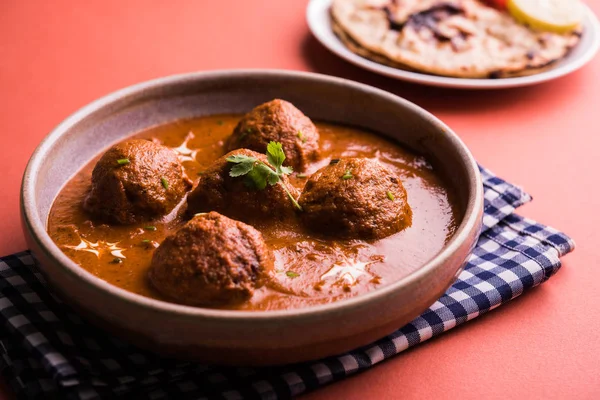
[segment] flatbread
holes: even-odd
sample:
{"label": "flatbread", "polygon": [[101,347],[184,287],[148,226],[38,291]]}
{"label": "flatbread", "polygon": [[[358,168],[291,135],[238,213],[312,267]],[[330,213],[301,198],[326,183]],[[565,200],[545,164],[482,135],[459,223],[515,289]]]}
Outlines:
{"label": "flatbread", "polygon": [[559,34],[535,31],[519,23],[508,14],[487,6],[475,0],[334,0],[331,9],[334,31],[351,51],[371,60],[398,68],[445,76],[468,78],[498,78],[527,75],[540,72],[566,56],[571,49],[580,41],[581,30],[565,34]]}
{"label": "flatbread", "polygon": [[[404,64],[402,64],[391,60],[379,54],[369,51],[351,38],[339,25],[335,20],[332,20],[332,30],[340,40],[348,49],[362,57],[368,59],[377,63],[398,69],[414,72],[421,72]],[[532,67],[518,71],[508,71],[498,72],[487,78],[495,78],[493,79],[534,75],[552,68],[557,60],[536,68]],[[431,75],[436,75],[434,74],[428,73]]]}

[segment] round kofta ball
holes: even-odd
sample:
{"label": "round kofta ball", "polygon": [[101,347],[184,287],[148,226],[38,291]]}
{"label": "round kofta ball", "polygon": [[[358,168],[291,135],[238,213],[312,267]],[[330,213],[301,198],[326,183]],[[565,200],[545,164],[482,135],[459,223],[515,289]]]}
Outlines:
{"label": "round kofta ball", "polygon": [[281,177],[281,184],[267,185],[262,189],[257,188],[247,176],[230,177],[231,168],[235,165],[226,159],[234,155],[252,157],[261,162],[267,164],[267,157],[256,152],[246,149],[239,149],[228,153],[216,161],[200,175],[197,186],[187,197],[188,213],[192,214],[212,211],[216,211],[227,216],[255,225],[259,225],[264,222],[283,220],[294,215],[296,210],[290,196],[297,200],[299,193],[291,184],[286,176]]}
{"label": "round kofta ball", "polygon": [[288,164],[296,171],[304,171],[309,163],[317,159],[319,154],[319,134],[311,120],[292,104],[283,100],[275,99],[256,107],[242,118],[235,128],[233,133],[228,139],[226,145],[227,152],[244,147],[264,154],[268,144],[273,141],[282,143]]}
{"label": "round kofta ball", "polygon": [[248,300],[253,294],[256,288],[262,286],[267,275],[273,266],[273,256],[264,241],[261,233],[252,227],[239,221],[233,220],[215,212],[197,215],[175,233],[168,236],[154,252],[148,276],[151,283],[159,292],[178,303],[201,306],[212,306],[237,304]]}
{"label": "round kofta ball", "polygon": [[90,214],[106,222],[121,224],[130,224],[159,218],[171,212],[180,202],[192,185],[176,155],[171,149],[148,140],[135,139],[125,141],[113,146],[102,156],[93,169],[91,189],[84,200],[83,207]]}
{"label": "round kofta ball", "polygon": [[303,222],[313,231],[344,238],[357,239],[376,239],[385,237],[400,231],[412,223],[412,212],[407,200],[407,195],[402,183],[391,171],[376,160],[364,158],[349,158],[340,160],[325,167],[313,174],[307,182],[300,197],[299,202],[304,211],[301,215]]}

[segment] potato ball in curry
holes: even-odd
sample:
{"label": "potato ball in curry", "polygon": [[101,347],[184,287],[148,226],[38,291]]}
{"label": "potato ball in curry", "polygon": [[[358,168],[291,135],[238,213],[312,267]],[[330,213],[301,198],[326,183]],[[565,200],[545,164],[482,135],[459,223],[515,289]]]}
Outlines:
{"label": "potato ball in curry", "polygon": [[264,154],[268,144],[272,141],[281,142],[289,164],[297,171],[304,171],[307,165],[318,158],[319,152],[319,134],[311,120],[292,104],[284,100],[276,99],[255,107],[241,119],[235,128],[233,134],[227,139],[226,149],[230,151],[244,147]]}
{"label": "potato ball in curry", "polygon": [[91,188],[84,200],[83,207],[90,214],[107,222],[122,224],[130,224],[162,217],[174,209],[190,189],[192,185],[176,155],[171,149],[148,140],[136,139],[122,142],[113,146],[102,156],[93,169]]}
{"label": "potato ball in curry", "polygon": [[[290,104],[276,99],[247,114],[221,114],[169,122],[138,133],[135,140],[126,139],[80,170],[59,192],[48,215],[48,233],[65,254],[90,273],[118,287],[150,298],[201,307],[249,311],[301,309],[364,294],[403,278],[419,268],[442,249],[455,232],[461,220],[461,204],[427,159],[377,134],[351,126],[317,121],[313,123]],[[246,126],[258,135],[251,142],[241,144]],[[307,169],[291,171],[292,160]],[[237,147],[256,145],[256,151]],[[410,181],[399,181],[401,176],[411,176]],[[179,162],[184,152],[189,160]],[[197,182],[193,189],[188,176]],[[381,163],[372,157],[378,153]],[[168,143],[171,148],[157,144]]]}
{"label": "potato ball in curry", "polygon": [[239,156],[252,157],[266,166],[268,161],[265,155],[246,149],[238,149],[230,152],[218,159],[200,176],[197,186],[190,194],[187,199],[188,207],[188,213],[194,214],[203,212],[216,211],[235,219],[250,223],[255,223],[261,221],[273,221],[282,220],[295,214],[294,202],[290,201],[290,197],[297,199],[299,194],[298,190],[291,186],[286,176],[281,177],[281,184],[269,185],[261,189],[256,187],[245,177],[232,177],[230,174],[233,164],[227,160],[232,156]]}
{"label": "potato ball in curry", "polygon": [[273,265],[273,256],[264,241],[261,233],[252,227],[241,222],[233,220],[215,212],[196,216],[176,232],[167,237],[157,249],[153,255],[148,276],[151,283],[162,294],[180,303],[192,305],[217,305],[242,303],[253,295],[255,288],[262,286],[264,279]]}
{"label": "potato ball in curry", "polygon": [[366,158],[347,158],[349,159],[333,160],[331,164],[314,173],[306,184],[299,200],[304,211],[301,216],[305,224],[314,231],[345,238],[368,239],[382,238],[395,233],[411,225],[412,213],[407,201],[407,194],[400,180],[389,170],[377,161]]}

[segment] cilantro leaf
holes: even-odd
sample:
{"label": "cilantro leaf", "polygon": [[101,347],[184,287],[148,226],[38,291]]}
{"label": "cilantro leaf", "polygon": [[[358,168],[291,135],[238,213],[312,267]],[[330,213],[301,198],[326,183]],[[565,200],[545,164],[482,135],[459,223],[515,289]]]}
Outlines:
{"label": "cilantro leaf", "polygon": [[254,157],[242,155],[233,155],[225,159],[229,162],[236,164],[231,169],[229,173],[230,177],[236,177],[243,176],[249,173],[254,167],[254,165],[258,160]]}
{"label": "cilantro leaf", "polygon": [[266,175],[260,170],[256,168],[254,168],[248,172],[247,176],[251,183],[253,187],[259,190],[263,190],[267,186],[267,182]]}
{"label": "cilantro leaf", "polygon": [[248,160],[257,161],[257,159],[253,157],[244,155],[231,155],[233,156],[229,156],[226,160],[229,162],[234,163],[240,163]]}
{"label": "cilantro leaf", "polygon": [[267,146],[267,157],[269,164],[276,168],[277,174],[283,174],[282,169],[283,162],[285,161],[285,154],[282,147],[282,143],[271,141]]}
{"label": "cilantro leaf", "polygon": [[274,171],[267,165],[263,163],[259,163],[255,166],[255,170],[271,185],[273,185],[279,182],[279,175]]}
{"label": "cilantro leaf", "polygon": [[245,175],[253,169],[255,161],[253,160],[245,160],[233,166],[232,167],[229,174],[232,177],[236,177]]}
{"label": "cilantro leaf", "polygon": [[[234,164],[229,171],[230,177],[244,177],[246,186],[263,191],[268,184],[272,186],[279,183],[290,199],[293,204],[298,210],[302,211],[302,208],[283,183],[282,177],[291,174],[294,170],[290,167],[284,167],[283,164],[286,158],[281,143],[272,141],[268,144],[266,154],[268,163],[272,166],[253,157],[237,154],[227,157],[227,161]],[[276,169],[274,171],[271,166]]]}
{"label": "cilantro leaf", "polygon": [[270,174],[267,176],[267,180],[270,185],[274,185],[278,183],[280,180],[280,179],[279,175],[275,174]]}

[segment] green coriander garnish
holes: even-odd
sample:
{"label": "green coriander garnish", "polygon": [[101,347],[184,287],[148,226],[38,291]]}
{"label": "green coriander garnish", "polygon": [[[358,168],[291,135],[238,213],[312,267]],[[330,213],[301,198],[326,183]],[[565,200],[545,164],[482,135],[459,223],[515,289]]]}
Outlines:
{"label": "green coriander garnish", "polygon": [[220,127],[222,125],[225,123],[221,120],[218,120],[217,123]]}
{"label": "green coriander garnish", "polygon": [[300,276],[299,274],[293,271],[287,271],[286,274],[288,277],[292,278],[292,279],[297,277]]}
{"label": "green coriander garnish", "polygon": [[204,171],[198,171],[197,174],[199,176],[203,175],[204,173]]}
{"label": "green coriander garnish", "polygon": [[154,226],[147,226],[143,228],[146,230],[151,231],[155,231],[158,229]]}
{"label": "green coriander garnish", "polygon": [[254,157],[242,155],[233,155],[227,158],[227,161],[234,164],[228,174],[232,177],[240,177],[245,176],[249,184],[259,190],[265,189],[268,184],[272,186],[279,183],[282,187],[294,205],[298,210],[302,211],[302,208],[283,183],[282,178],[283,176],[291,174],[293,171],[291,167],[282,166],[286,157],[282,148],[282,143],[272,141],[268,144],[266,155],[267,155],[268,165]]}
{"label": "green coriander garnish", "polygon": [[342,175],[342,179],[347,180],[353,178],[353,176],[350,170],[347,170],[343,176]]}
{"label": "green coriander garnish", "polygon": [[306,138],[301,130],[299,130],[297,134],[298,138],[304,143],[306,143],[307,138]]}
{"label": "green coriander garnish", "polygon": [[387,194],[388,199],[391,199],[389,200],[394,201],[395,197],[393,193],[391,191],[387,191],[386,196]]}
{"label": "green coriander garnish", "polygon": [[122,263],[122,259],[118,257],[116,257],[110,262],[113,264],[117,264]]}
{"label": "green coriander garnish", "polygon": [[169,188],[169,184],[168,180],[164,177],[161,177],[161,183],[164,188],[164,189],[168,189]]}
{"label": "green coriander garnish", "polygon": [[334,159],[330,160],[329,166],[330,165],[334,165],[340,162],[340,159]]}
{"label": "green coriander garnish", "polygon": [[142,243],[150,243],[150,240],[148,239],[144,239],[143,238]]}
{"label": "green coriander garnish", "polygon": [[118,159],[117,162],[118,165],[125,165],[130,164],[130,160],[127,158],[123,158],[125,159]]}
{"label": "green coriander garnish", "polygon": [[307,175],[303,173],[299,173],[301,174],[297,174],[296,177],[299,178],[303,179],[307,178]]}

